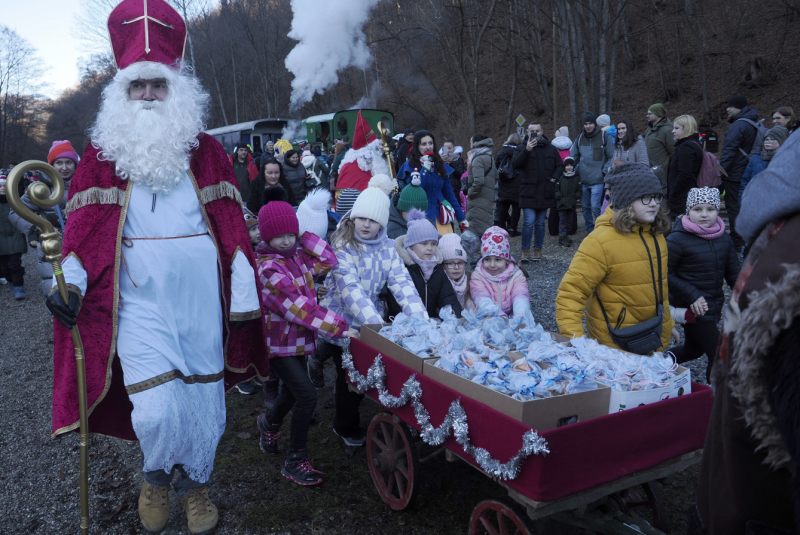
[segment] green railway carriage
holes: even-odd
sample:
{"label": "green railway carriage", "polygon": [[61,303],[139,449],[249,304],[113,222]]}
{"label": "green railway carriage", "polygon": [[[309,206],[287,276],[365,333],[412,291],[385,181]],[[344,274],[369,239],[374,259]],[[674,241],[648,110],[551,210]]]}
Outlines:
{"label": "green railway carriage", "polygon": [[[303,120],[307,141],[313,144],[323,144],[327,146],[333,143],[333,140],[348,136],[352,141],[359,109],[352,109],[312,116]],[[362,115],[372,129],[374,133],[378,134],[377,124],[382,121],[390,133],[394,131],[394,115],[386,110],[368,109],[360,109]]]}

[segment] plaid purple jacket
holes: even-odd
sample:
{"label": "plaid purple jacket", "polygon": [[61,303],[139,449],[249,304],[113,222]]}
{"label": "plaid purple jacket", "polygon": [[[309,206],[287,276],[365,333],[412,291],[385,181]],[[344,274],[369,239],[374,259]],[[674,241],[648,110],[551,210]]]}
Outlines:
{"label": "plaid purple jacket", "polygon": [[[428,317],[426,309],[403,262],[398,255],[395,242],[387,237],[385,228],[382,228],[376,239],[359,244],[359,250],[349,246],[335,252],[339,263],[326,279],[328,293],[322,302],[328,309],[342,316],[352,328],[357,328],[365,324],[384,323],[384,311],[378,295],[388,282],[388,289],[393,295],[406,314],[421,314],[426,318]],[[339,341],[331,340],[325,335],[321,335],[328,341],[337,345],[342,345]]]}
{"label": "plaid purple jacket", "polygon": [[314,354],[317,331],[327,334],[331,338],[343,338],[348,330],[348,323],[340,316],[317,304],[313,277],[327,273],[337,266],[338,261],[331,247],[324,240],[306,231],[300,241],[300,247],[295,255],[287,258],[277,254],[264,254],[258,258],[258,274],[265,311],[264,315],[267,329],[267,343],[271,357],[297,356]]}

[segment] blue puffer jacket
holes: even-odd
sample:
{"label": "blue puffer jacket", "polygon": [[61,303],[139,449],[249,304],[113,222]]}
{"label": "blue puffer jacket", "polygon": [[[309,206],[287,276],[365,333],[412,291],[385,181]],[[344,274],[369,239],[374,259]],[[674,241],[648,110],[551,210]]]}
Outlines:
{"label": "blue puffer jacket", "polygon": [[758,119],[757,111],[745,106],[735,119],[726,132],[725,139],[719,162],[728,175],[727,180],[734,182],[740,182],[748,164],[748,159],[739,149],[741,148],[745,153],[749,154],[756,139],[757,133],[756,128],[747,122],[738,119],[748,119],[757,123]]}
{"label": "blue puffer jacket", "polygon": [[767,168],[769,162],[762,159],[760,155],[757,155],[751,158],[742,177],[741,182],[739,196],[739,205],[740,207],[744,196],[744,191],[751,179]]}
{"label": "blue puffer jacket", "polygon": [[[446,176],[445,178],[440,177],[434,170],[432,172],[423,166],[420,170],[421,186],[424,190],[427,196],[428,202],[428,207],[426,211],[426,218],[435,224],[439,210],[439,203],[445,200],[448,201],[454,210],[457,222],[460,222],[466,219],[459,202],[453,190],[448,176],[454,171],[448,164],[444,164]],[[408,160],[400,167],[397,175],[398,185],[402,188],[407,184],[408,176],[414,171]]]}

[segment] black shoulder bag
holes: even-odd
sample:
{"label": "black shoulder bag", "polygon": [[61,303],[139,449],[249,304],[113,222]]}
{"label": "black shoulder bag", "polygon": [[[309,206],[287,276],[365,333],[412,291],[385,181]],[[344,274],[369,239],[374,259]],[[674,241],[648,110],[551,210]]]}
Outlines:
{"label": "black shoulder bag", "polygon": [[[621,349],[641,355],[649,354],[662,346],[661,335],[662,337],[664,311],[663,304],[663,292],[662,265],[659,245],[656,237],[654,237],[658,266],[658,278],[660,290],[660,296],[657,289],[654,268],[649,248],[644,238],[640,227],[639,234],[647,252],[653,278],[653,284],[656,301],[656,314],[654,318],[631,326],[615,329],[611,327],[607,313],[598,295],[597,298],[605,319],[612,339]],[[618,318],[617,327],[624,321],[627,308],[623,307]]]}

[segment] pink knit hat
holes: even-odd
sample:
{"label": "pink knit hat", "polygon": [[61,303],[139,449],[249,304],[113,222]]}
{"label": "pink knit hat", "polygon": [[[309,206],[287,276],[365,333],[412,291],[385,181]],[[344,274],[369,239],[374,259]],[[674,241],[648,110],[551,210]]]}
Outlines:
{"label": "pink knit hat", "polygon": [[481,259],[490,256],[496,256],[512,262],[513,260],[510,253],[510,245],[508,232],[504,229],[498,226],[492,226],[484,233],[481,239]]}
{"label": "pink knit hat", "polygon": [[461,237],[454,233],[449,233],[441,237],[438,247],[444,262],[455,260],[460,260],[468,263],[468,256],[461,243]]}
{"label": "pink knit hat", "polygon": [[296,215],[290,204],[282,201],[274,201],[265,205],[259,210],[258,219],[259,230],[262,241],[268,243],[272,238],[286,234],[294,234],[299,236],[299,223]]}
{"label": "pink knit hat", "polygon": [[63,140],[59,141],[54,141],[52,146],[48,154],[48,162],[51,166],[55,160],[59,158],[68,158],[73,160],[77,165],[80,159],[77,153],[68,140]]}

